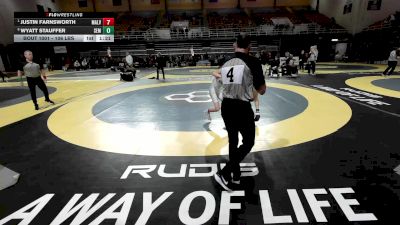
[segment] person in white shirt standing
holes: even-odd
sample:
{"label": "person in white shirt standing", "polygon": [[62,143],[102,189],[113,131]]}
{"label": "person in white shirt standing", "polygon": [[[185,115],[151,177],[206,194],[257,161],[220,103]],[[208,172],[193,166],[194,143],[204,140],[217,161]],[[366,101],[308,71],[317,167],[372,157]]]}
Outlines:
{"label": "person in white shirt standing", "polygon": [[391,52],[388,59],[388,66],[386,70],[384,71],[382,75],[384,76],[391,75],[395,69],[398,63],[398,59],[400,58],[400,48],[398,48],[392,51]]}
{"label": "person in white shirt standing", "polygon": [[310,51],[308,60],[309,66],[308,70],[308,74],[315,75],[316,67],[316,63],[318,56],[318,50],[316,45],[310,47]]}

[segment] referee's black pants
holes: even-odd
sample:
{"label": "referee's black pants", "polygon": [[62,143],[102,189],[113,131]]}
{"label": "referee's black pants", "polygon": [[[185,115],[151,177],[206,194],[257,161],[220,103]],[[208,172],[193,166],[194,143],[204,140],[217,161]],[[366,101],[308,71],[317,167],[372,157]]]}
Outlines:
{"label": "referee's black pants", "polygon": [[309,75],[311,71],[313,75],[314,73],[315,75],[316,67],[316,62],[314,61],[310,61],[310,63],[308,69],[308,73]]}
{"label": "referee's black pants", "polygon": [[[246,156],[251,150],[254,144],[255,134],[255,130],[254,113],[251,106],[251,103],[235,99],[224,98],[222,102],[221,110],[222,116],[228,133],[229,145],[229,161],[223,169],[222,168],[221,174],[226,180],[230,180],[231,176],[231,173],[233,173],[233,180],[239,180],[241,175],[240,170],[240,163]],[[238,146],[238,138],[239,132],[242,136],[242,145]]]}
{"label": "referee's black pants", "polygon": [[161,70],[163,77],[164,80],[165,78],[164,67],[157,67],[157,79],[159,79],[159,70]]}
{"label": "referee's black pants", "polygon": [[2,81],[5,82],[5,75],[1,70],[0,73],[1,78],[2,76]]}
{"label": "referee's black pants", "polygon": [[35,105],[37,104],[36,93],[36,88],[34,87],[38,86],[42,91],[45,97],[45,100],[48,101],[50,100],[48,90],[44,82],[40,76],[38,77],[26,77],[27,79],[28,87],[29,87],[32,100]]}
{"label": "referee's black pants", "polygon": [[391,75],[395,69],[397,65],[397,61],[388,61],[388,66],[386,70],[385,70],[383,74],[386,75]]}

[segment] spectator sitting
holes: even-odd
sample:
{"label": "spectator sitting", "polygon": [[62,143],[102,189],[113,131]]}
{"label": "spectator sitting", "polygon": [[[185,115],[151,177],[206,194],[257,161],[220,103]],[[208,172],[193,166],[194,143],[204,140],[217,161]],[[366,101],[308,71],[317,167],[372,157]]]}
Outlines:
{"label": "spectator sitting", "polygon": [[81,66],[78,60],[77,59],[74,63],[74,66],[77,71],[80,70],[80,66]]}
{"label": "spectator sitting", "polygon": [[82,69],[85,70],[87,69],[87,62],[85,57],[82,61],[81,66],[82,64]]}

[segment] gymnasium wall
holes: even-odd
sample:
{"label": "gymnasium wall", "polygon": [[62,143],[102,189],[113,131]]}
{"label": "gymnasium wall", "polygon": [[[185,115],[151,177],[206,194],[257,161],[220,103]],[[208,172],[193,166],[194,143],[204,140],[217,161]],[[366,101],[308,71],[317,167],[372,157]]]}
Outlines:
{"label": "gymnasium wall", "polygon": [[309,0],[277,0],[277,5],[278,7],[285,6],[290,6],[288,7],[297,6],[309,6],[311,1]]}
{"label": "gymnasium wall", "polygon": [[113,6],[112,0],[96,0],[96,10],[99,12],[105,12],[109,11],[118,12],[124,12],[129,11],[129,5],[128,1],[132,2],[131,3],[131,7],[132,11],[155,11],[164,10],[165,8],[165,4],[166,0],[122,0],[122,6]]}
{"label": "gymnasium wall", "polygon": [[[330,18],[333,17],[335,18],[336,22],[337,23],[345,28],[350,32],[352,31],[353,17],[353,13],[351,13],[343,15],[343,10],[344,6],[348,0],[338,0],[332,1],[320,0],[319,8],[319,12],[325,15]],[[313,0],[312,7],[316,7],[316,4],[317,0]],[[352,10],[354,13],[355,9],[354,4]]]}
{"label": "gymnasium wall", "polygon": [[[112,0],[95,0],[96,13],[97,12],[111,12],[109,11],[116,12],[124,12],[129,11],[129,0],[121,0],[121,5],[119,6],[114,6]],[[90,1],[92,0],[88,0],[88,2]]]}
{"label": "gymnasium wall", "polygon": [[274,0],[251,0],[253,1],[245,0],[240,0],[240,6],[243,8],[248,8],[265,7],[273,7],[274,3]]}
{"label": "gymnasium wall", "polygon": [[378,10],[369,11],[367,10],[368,4],[367,0],[366,2],[365,0],[361,13],[361,18],[359,19],[360,23],[360,27],[358,28],[362,29],[378,21],[384,20],[386,18],[391,14],[395,13],[396,11],[400,11],[400,1],[398,0],[382,0],[381,10]]}
{"label": "gymnasium wall", "polygon": [[[400,11],[400,0],[382,0],[381,9],[379,10],[367,10],[369,0],[338,0],[332,1],[324,0],[320,0],[319,11],[329,17],[334,17],[337,23],[344,27],[353,34],[359,33],[365,28],[374,23],[382,20],[386,18],[391,14],[395,13],[396,11]],[[343,14],[344,5],[348,2],[353,2],[352,10],[351,13]],[[315,8],[317,0],[313,0],[311,5]]]}
{"label": "gymnasium wall", "polygon": [[215,0],[217,1],[210,0],[204,0],[204,8],[209,9],[227,9],[236,8],[237,6],[237,0]]}
{"label": "gymnasium wall", "polygon": [[[112,0],[94,0],[95,6],[97,12],[129,12],[129,1],[131,2],[131,7],[132,11],[157,11],[165,9],[165,0],[125,0],[121,0],[121,6],[114,6]],[[59,4],[62,11],[77,12],[93,12],[93,0],[87,0],[87,7],[79,7],[78,0],[56,0]]]}
{"label": "gymnasium wall", "polygon": [[168,10],[200,10],[201,8],[201,0],[168,0],[167,3]]}
{"label": "gymnasium wall", "polygon": [[[265,7],[273,7],[274,5],[274,0],[240,0],[241,6],[242,8],[246,8]],[[277,7],[294,6],[309,6],[311,1],[309,0],[276,0],[276,5]]]}
{"label": "gymnasium wall", "polygon": [[[60,11],[67,12],[93,12],[93,7],[92,0],[87,0],[87,7],[79,7],[78,2],[78,0],[54,0],[58,3],[60,10]],[[97,5],[96,3],[96,7],[97,9]]]}
{"label": "gymnasium wall", "polygon": [[153,0],[131,0],[132,10],[133,11],[155,11],[164,10],[165,8],[165,0],[151,1]]}

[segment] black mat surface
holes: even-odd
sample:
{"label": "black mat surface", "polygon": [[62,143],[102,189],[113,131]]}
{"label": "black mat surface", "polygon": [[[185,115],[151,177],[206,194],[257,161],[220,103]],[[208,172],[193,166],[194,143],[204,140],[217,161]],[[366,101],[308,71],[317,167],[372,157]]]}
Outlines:
{"label": "black mat surface", "polygon": [[[400,176],[392,170],[400,164],[400,141],[397,130],[400,126],[400,119],[396,115],[400,106],[399,99],[385,97],[379,100],[392,104],[388,106],[371,107],[367,104],[344,98],[351,108],[353,113],[351,120],[343,127],[329,136],[295,146],[249,154],[245,162],[256,164],[259,172],[256,176],[242,177],[240,188],[243,192],[243,197],[232,197],[231,202],[240,203],[240,210],[229,210],[229,204],[225,201],[227,193],[222,191],[215,183],[211,177],[190,177],[189,169],[195,164],[217,164],[226,161],[226,157],[156,157],[114,154],[87,149],[64,142],[52,134],[47,127],[47,119],[54,110],[48,111],[0,129],[0,163],[21,174],[20,181],[13,187],[0,191],[0,221],[15,211],[48,194],[55,194],[30,224],[50,224],[74,196],[79,193],[83,195],[79,202],[93,193],[100,194],[96,202],[110,193],[116,193],[113,197],[81,223],[89,224],[108,209],[127,193],[134,193],[132,204],[127,211],[128,215],[126,224],[135,224],[142,213],[144,199],[151,193],[153,203],[162,195],[171,192],[168,198],[157,207],[142,224],[158,225],[165,224],[183,224],[179,209],[193,218],[201,216],[206,207],[212,215],[202,224],[219,224],[219,220],[226,217],[224,213],[227,208],[231,216],[230,224],[242,224],[255,225],[264,224],[263,217],[268,206],[265,196],[268,189],[273,216],[289,215],[293,222],[280,224],[299,224],[291,201],[288,195],[288,190],[296,190],[308,221],[302,224],[361,225],[365,224],[396,225],[400,206]],[[337,188],[345,188],[355,192],[342,195],[347,199],[357,199],[359,205],[354,205],[350,208],[356,213],[373,213],[378,221],[349,221],[341,206],[331,193]],[[353,77],[349,75],[330,77],[302,77],[294,80],[302,85],[315,88],[313,85],[323,85],[338,89],[347,87],[344,83],[345,79]],[[324,193],[315,195],[318,201],[328,201],[330,207],[321,207],[327,222],[320,222],[321,216],[315,216],[311,208],[317,205],[307,201],[304,192],[312,191]],[[150,178],[145,178],[137,174],[129,174],[126,179],[120,179],[128,167],[135,165],[156,165],[154,171],[150,172]],[[215,205],[206,205],[203,197],[194,198],[189,208],[183,206],[189,195],[202,191],[215,200]],[[182,167],[187,166],[183,177],[170,178],[162,177],[157,173],[164,164],[166,173],[178,173]],[[116,224],[116,219],[107,219],[100,224]],[[75,212],[64,224],[70,224],[77,215]],[[9,224],[17,224],[22,220],[12,220]],[[116,206],[114,212],[119,213],[122,208]]]}

